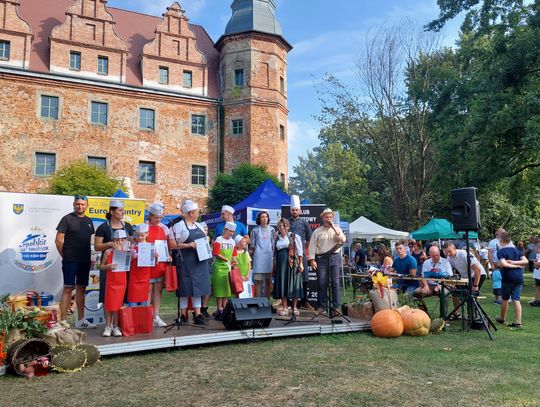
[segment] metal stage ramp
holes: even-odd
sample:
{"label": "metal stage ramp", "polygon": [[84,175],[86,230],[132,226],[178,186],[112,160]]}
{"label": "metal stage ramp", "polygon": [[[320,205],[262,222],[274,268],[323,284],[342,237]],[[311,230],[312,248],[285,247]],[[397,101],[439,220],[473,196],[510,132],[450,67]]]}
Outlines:
{"label": "metal stage ramp", "polygon": [[[105,338],[101,336],[102,326],[95,330],[87,330],[87,343],[95,344],[99,349],[102,356],[123,354],[135,352],[162,349],[187,347],[247,340],[256,340],[313,335],[335,334],[365,331],[370,331],[370,322],[350,318],[350,324],[340,318],[334,319],[340,323],[335,323],[324,317],[319,317],[311,322],[303,322],[286,325],[284,321],[273,319],[268,328],[260,328],[240,330],[226,330],[221,322],[209,320],[205,330],[189,326],[181,326],[179,330],[175,327],[165,334],[163,328],[154,328],[152,333],[116,338]],[[167,322],[171,322],[175,318],[171,316],[163,319]],[[305,321],[310,319],[301,316],[297,319]]]}

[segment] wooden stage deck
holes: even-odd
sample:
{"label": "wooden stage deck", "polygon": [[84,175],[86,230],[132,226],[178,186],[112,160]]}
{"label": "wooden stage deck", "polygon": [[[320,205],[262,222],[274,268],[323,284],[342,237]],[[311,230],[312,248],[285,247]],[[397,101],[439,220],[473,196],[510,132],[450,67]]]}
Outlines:
{"label": "wooden stage deck", "polygon": [[[286,326],[286,321],[276,320],[275,314],[269,327],[240,330],[226,330],[222,322],[208,319],[205,329],[185,325],[178,328],[174,327],[165,334],[163,328],[154,328],[152,333],[142,334],[126,337],[114,337],[106,338],[101,336],[103,327],[87,331],[87,343],[95,344],[99,349],[102,356],[122,354],[143,351],[194,346],[248,340],[256,340],[298,336],[332,334],[366,331],[370,330],[370,322],[351,318],[349,323],[342,318],[329,319],[323,316],[318,317],[312,321],[313,313],[303,313],[298,319],[306,322],[296,322]],[[174,316],[163,317],[166,323],[174,321]]]}

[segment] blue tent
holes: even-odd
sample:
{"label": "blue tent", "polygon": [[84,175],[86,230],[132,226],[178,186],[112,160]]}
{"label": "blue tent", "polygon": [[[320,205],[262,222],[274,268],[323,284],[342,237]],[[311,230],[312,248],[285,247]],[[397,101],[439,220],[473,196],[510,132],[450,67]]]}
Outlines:
{"label": "blue tent", "polygon": [[122,189],[118,189],[112,196],[112,197],[119,198],[129,198],[129,197]]}
{"label": "blue tent", "polygon": [[[275,184],[267,178],[253,193],[243,200],[231,206],[235,209],[235,220],[239,220],[244,223],[248,223],[248,208],[255,208],[271,210],[281,210],[281,206],[290,204],[290,196],[284,192]],[[206,222],[210,229],[214,229],[221,221],[221,214],[219,212],[203,215],[203,221]],[[251,211],[251,215],[256,214],[257,211]]]}

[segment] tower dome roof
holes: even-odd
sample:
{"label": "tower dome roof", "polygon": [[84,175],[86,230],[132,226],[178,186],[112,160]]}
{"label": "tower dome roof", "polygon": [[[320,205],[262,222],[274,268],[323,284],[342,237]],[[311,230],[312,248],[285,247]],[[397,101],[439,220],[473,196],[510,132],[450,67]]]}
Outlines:
{"label": "tower dome roof", "polygon": [[231,6],[232,15],[225,29],[225,36],[235,34],[253,31],[282,36],[282,29],[275,16],[276,5],[274,0],[235,0]]}

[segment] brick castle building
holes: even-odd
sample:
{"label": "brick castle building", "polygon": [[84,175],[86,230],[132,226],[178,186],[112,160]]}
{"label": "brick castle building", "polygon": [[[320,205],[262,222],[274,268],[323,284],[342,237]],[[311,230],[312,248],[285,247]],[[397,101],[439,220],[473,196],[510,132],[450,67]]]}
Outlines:
{"label": "brick castle building", "polygon": [[270,171],[283,180],[287,179],[287,74],[286,57],[291,47],[284,38],[275,16],[275,0],[233,0],[232,16],[222,36],[214,43],[203,27],[190,23],[179,3],[174,2],[160,18],[106,6],[106,0],[0,0],[0,183],[1,191],[37,192],[47,187],[50,175],[74,160],[84,160],[105,170],[109,176],[121,177],[134,196],[149,201],[163,201],[171,212],[183,199],[190,198],[204,204],[210,187],[220,171],[228,172],[240,163],[265,164]]}

